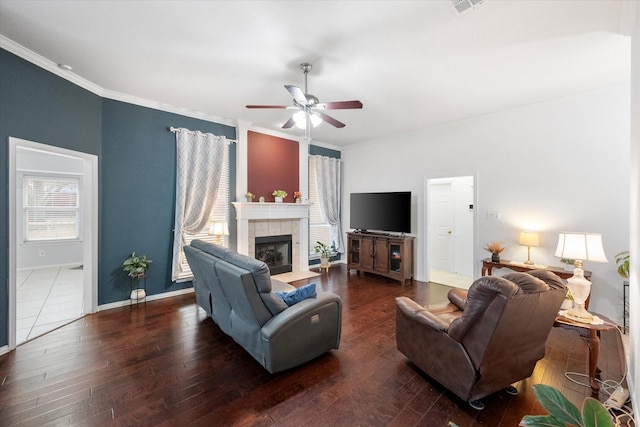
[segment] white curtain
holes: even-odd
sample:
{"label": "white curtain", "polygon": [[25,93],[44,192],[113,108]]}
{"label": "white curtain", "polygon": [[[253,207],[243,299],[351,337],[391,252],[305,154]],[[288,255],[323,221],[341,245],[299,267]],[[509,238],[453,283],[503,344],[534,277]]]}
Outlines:
{"label": "white curtain", "polygon": [[217,194],[220,181],[223,160],[226,153],[228,144],[226,138],[207,133],[180,128],[176,130],[177,161],[176,180],[176,194],[173,255],[172,270],[172,280],[177,281],[183,259],[184,233],[194,234],[200,232],[206,227],[212,212]]}
{"label": "white curtain", "polygon": [[316,173],[318,189],[318,194],[320,203],[320,207],[325,218],[331,227],[331,240],[334,244],[337,251],[344,254],[344,246],[342,229],[340,220],[341,204],[341,160],[339,159],[322,156],[314,156],[316,164]]}

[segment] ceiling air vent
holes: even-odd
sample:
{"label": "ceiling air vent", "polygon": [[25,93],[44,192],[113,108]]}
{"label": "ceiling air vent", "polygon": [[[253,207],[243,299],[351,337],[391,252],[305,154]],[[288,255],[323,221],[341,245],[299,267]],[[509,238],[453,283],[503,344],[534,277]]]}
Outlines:
{"label": "ceiling air vent", "polygon": [[484,2],[484,0],[452,0],[453,5],[455,8],[459,13],[463,13],[467,11]]}

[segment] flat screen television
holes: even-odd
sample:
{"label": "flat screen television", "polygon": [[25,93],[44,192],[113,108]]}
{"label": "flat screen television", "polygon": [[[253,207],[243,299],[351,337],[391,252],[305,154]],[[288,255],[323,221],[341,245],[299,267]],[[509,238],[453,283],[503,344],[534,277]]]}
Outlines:
{"label": "flat screen television", "polygon": [[375,193],[351,193],[350,198],[350,228],[362,231],[379,231],[403,233],[411,233],[411,192],[381,192]]}

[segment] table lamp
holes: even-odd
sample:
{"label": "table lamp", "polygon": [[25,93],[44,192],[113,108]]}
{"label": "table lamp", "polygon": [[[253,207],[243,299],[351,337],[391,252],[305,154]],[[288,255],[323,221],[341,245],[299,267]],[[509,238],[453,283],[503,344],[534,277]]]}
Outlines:
{"label": "table lamp", "polygon": [[540,246],[539,233],[532,231],[521,231],[519,239],[519,244],[528,247],[528,259],[523,263],[529,265],[533,265],[534,263],[530,258],[530,247],[532,246],[536,247]]}
{"label": "table lamp", "polygon": [[603,250],[601,234],[589,233],[559,232],[558,244],[555,253],[556,257],[568,259],[575,259],[574,263],[575,267],[573,276],[567,280],[567,284],[575,303],[574,307],[567,312],[566,316],[572,319],[588,323],[592,321],[593,317],[585,308],[585,303],[590,294],[591,286],[591,282],[584,277],[583,267],[583,260],[598,262],[608,262]]}
{"label": "table lamp", "polygon": [[222,236],[229,235],[228,225],[227,222],[214,222],[211,226],[208,234],[216,236],[216,244],[222,245]]}

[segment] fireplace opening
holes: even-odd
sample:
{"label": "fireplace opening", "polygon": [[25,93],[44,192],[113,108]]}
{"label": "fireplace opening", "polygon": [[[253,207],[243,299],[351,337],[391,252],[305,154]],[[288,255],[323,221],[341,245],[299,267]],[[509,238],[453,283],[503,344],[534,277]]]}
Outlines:
{"label": "fireplace opening", "polygon": [[292,271],[292,235],[280,235],[276,236],[255,237],[255,258],[266,263],[272,275],[284,273]]}

